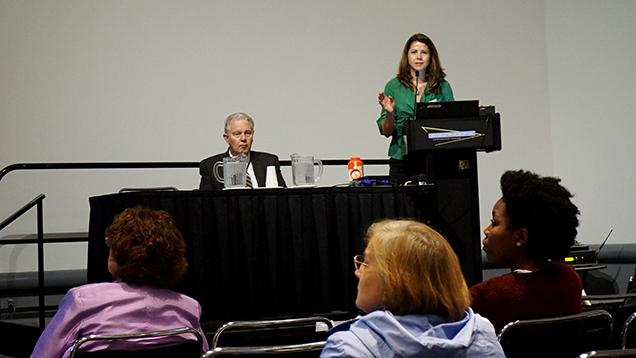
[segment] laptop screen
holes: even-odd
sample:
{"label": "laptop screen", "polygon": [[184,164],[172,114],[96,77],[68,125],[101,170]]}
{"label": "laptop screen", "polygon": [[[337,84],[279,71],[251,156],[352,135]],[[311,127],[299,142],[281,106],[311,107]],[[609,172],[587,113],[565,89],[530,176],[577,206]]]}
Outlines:
{"label": "laptop screen", "polygon": [[460,118],[479,117],[479,100],[461,100],[463,101],[441,102],[417,102],[416,119],[433,119],[456,118]]}

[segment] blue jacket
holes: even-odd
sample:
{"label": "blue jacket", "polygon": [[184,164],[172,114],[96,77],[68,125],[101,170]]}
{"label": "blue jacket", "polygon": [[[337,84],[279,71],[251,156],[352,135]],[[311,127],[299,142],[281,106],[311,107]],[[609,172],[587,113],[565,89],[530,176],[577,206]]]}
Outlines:
{"label": "blue jacket", "polygon": [[394,316],[390,311],[374,311],[357,320],[346,322],[334,328],[335,332],[328,339],[322,352],[321,357],[440,357],[498,357],[505,358],[502,348],[498,342],[492,324],[486,319],[468,308],[465,317],[458,321],[449,322],[437,315],[421,315],[417,314],[398,316]]}

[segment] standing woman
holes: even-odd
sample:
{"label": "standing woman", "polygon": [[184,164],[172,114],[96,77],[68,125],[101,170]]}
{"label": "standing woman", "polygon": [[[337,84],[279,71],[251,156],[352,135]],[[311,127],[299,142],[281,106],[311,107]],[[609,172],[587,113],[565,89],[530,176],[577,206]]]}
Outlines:
{"label": "standing woman", "polygon": [[390,178],[400,184],[406,182],[408,178],[403,163],[403,141],[402,141],[404,121],[415,118],[415,102],[455,101],[450,84],[445,79],[446,75],[442,68],[436,48],[430,38],[423,34],[419,33],[410,37],[405,45],[399,67],[397,76],[388,82],[385,86],[384,92],[378,93],[378,101],[382,108],[381,115],[377,122],[381,134],[387,137],[392,137],[388,153],[390,160]]}

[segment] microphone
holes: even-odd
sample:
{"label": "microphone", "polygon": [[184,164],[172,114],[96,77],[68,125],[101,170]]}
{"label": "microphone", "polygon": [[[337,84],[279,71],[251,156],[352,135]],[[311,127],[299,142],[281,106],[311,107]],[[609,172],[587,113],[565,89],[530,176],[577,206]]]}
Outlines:
{"label": "microphone", "polygon": [[414,120],[418,119],[417,118],[417,102],[418,90],[419,72],[418,70],[415,70],[416,84],[415,88],[414,111]]}

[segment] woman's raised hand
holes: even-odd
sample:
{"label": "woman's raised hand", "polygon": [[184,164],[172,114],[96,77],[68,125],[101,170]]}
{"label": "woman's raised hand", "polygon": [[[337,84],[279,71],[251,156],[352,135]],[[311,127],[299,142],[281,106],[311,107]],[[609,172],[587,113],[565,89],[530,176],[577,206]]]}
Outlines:
{"label": "woman's raised hand", "polygon": [[394,111],[395,105],[395,101],[393,97],[389,96],[385,96],[384,92],[382,92],[378,94],[378,101],[381,107],[388,113],[393,113]]}

